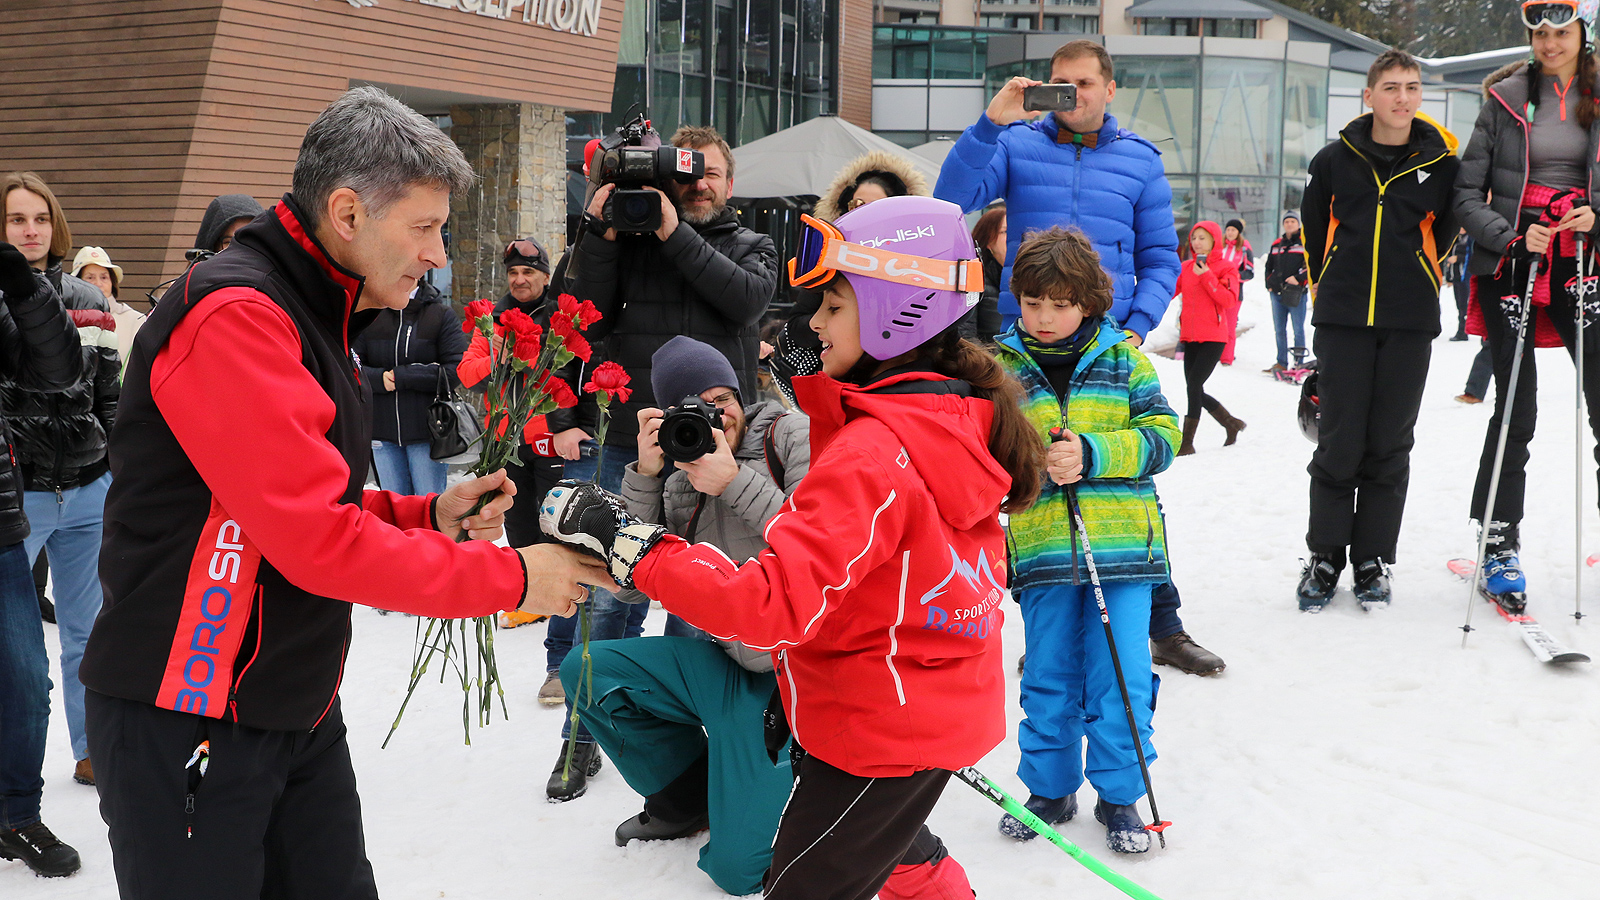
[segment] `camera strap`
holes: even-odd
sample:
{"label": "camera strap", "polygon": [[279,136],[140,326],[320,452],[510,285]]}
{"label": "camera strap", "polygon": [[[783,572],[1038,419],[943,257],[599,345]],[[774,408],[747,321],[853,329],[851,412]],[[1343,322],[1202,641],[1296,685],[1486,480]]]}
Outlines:
{"label": "camera strap", "polygon": [[690,519],[687,525],[684,537],[687,542],[694,544],[700,517],[705,505],[707,497],[704,493],[697,493],[697,502]]}

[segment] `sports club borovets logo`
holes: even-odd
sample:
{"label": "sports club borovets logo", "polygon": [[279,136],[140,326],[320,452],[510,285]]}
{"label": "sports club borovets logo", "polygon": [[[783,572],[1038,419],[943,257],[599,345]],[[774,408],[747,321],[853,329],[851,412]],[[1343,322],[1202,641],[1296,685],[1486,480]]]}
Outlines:
{"label": "sports club borovets logo", "polygon": [[[944,579],[923,595],[919,601],[928,611],[923,629],[939,631],[961,637],[985,639],[997,631],[1000,623],[995,620],[996,612],[1006,593],[995,578],[992,565],[987,559],[986,550],[980,549],[975,565],[962,560],[953,546],[949,546],[951,569]],[[940,605],[931,602],[946,597],[952,587],[958,588],[963,585],[968,589],[959,595],[951,595]],[[950,604],[951,599],[960,601],[960,605]],[[959,575],[960,583],[952,584]]]}
{"label": "sports club borovets logo", "polygon": [[[397,0],[401,2],[411,3],[506,21],[517,21],[532,25],[544,25],[554,30],[592,37],[598,33],[602,0]],[[345,0],[352,8],[363,9],[380,6],[378,0]]]}

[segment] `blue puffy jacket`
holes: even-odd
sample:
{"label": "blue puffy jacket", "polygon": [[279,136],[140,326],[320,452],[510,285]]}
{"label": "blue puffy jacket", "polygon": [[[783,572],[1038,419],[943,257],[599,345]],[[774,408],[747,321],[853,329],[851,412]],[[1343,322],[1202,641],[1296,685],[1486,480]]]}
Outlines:
{"label": "blue puffy jacket", "polygon": [[1019,316],[1018,300],[1010,293],[1011,264],[1026,233],[1055,226],[1077,226],[1090,238],[1112,280],[1115,302],[1110,314],[1123,327],[1142,338],[1159,323],[1174,292],[1180,268],[1170,190],[1158,149],[1144,138],[1120,128],[1115,118],[1107,114],[1093,150],[1078,144],[1056,144],[1059,124],[1054,114],[1001,128],[981,114],[976,124],[967,128],[946,157],[933,195],[971,212],[1002,196],[1007,202],[1008,252],[999,304],[1007,328]]}

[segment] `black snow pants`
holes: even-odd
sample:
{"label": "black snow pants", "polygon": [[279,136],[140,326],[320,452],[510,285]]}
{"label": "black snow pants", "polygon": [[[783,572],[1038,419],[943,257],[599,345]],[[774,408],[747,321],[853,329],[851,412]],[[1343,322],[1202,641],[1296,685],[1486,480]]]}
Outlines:
{"label": "black snow pants", "polygon": [[1429,365],[1432,335],[1422,331],[1324,325],[1315,328],[1314,347],[1318,362],[1319,440],[1310,465],[1310,509],[1307,545],[1310,550],[1344,560],[1347,547],[1350,560],[1357,563],[1377,558],[1394,562],[1409,480],[1409,456]]}
{"label": "black snow pants", "polygon": [[[1534,348],[1537,316],[1546,316],[1561,339],[1570,357],[1575,359],[1575,300],[1562,275],[1576,272],[1570,258],[1563,258],[1552,280],[1549,305],[1530,318],[1505,453],[1493,520],[1516,524],[1523,520],[1529,445],[1535,433],[1537,414],[1537,373]],[[1473,278],[1473,289],[1479,300],[1492,361],[1495,386],[1495,408],[1488,423],[1470,508],[1470,517],[1482,522],[1512,367],[1515,361],[1517,320],[1511,317],[1497,298],[1514,293],[1520,301],[1526,286],[1526,267],[1518,263],[1515,276],[1480,276]],[[1600,325],[1585,326],[1584,390],[1590,432],[1600,437],[1600,333]],[[1600,446],[1594,456],[1600,463]]]}
{"label": "black snow pants", "polygon": [[[340,709],[337,702],[314,732],[282,732],[244,727],[89,691],[86,697],[87,732],[121,900],[216,900],[220,898],[287,900],[376,900],[378,893],[365,850],[359,800]],[[210,741],[210,763],[203,778],[188,764],[201,741]]]}
{"label": "black snow pants", "polygon": [[807,754],[796,765],[796,783],[774,841],[772,863],[766,877],[764,896],[772,900],[872,900],[900,864],[919,864],[943,853],[943,846],[924,826],[952,772],[943,769],[923,770],[908,776],[868,778],[852,775]]}

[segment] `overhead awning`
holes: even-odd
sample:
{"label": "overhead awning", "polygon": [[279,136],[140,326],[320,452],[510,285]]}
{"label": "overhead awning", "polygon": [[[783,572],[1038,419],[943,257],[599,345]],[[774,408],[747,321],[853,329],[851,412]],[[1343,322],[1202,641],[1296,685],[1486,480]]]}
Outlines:
{"label": "overhead awning", "polygon": [[1147,0],[1129,7],[1125,15],[1131,18],[1195,18],[1218,19],[1246,19],[1265,20],[1274,17],[1272,12],[1247,0]]}

